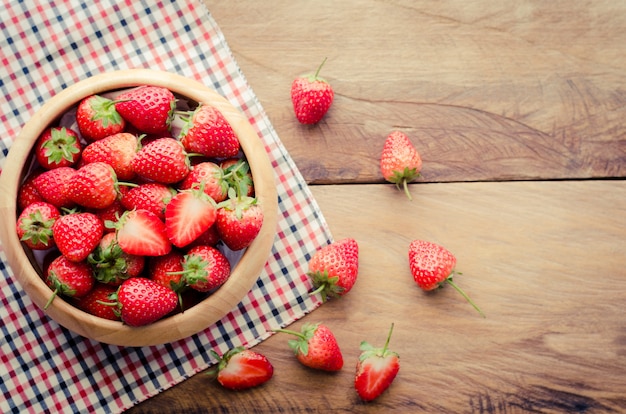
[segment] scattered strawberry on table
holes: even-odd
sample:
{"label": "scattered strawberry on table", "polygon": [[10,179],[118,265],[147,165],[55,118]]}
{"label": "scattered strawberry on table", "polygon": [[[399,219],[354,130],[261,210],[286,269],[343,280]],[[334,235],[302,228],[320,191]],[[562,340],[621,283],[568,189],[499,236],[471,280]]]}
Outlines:
{"label": "scattered strawberry on table", "polygon": [[314,74],[310,74],[297,77],[292,83],[291,90],[291,98],[296,118],[303,124],[314,124],[320,121],[328,111],[334,99],[334,92],[332,86],[324,79],[318,76],[326,60],[325,58]]}
{"label": "scattered strawberry on table", "polygon": [[289,340],[288,344],[296,356],[297,360],[302,364],[310,368],[326,371],[339,371],[343,366],[343,356],[334,334],[326,325],[320,323],[316,324],[307,323],[303,325],[300,332],[283,329],[278,329],[274,331],[294,335],[298,338]]}
{"label": "scattered strawberry on table", "polygon": [[400,131],[393,131],[386,138],[382,152],[380,162],[380,169],[385,180],[395,184],[398,189],[402,187],[409,200],[413,200],[408,188],[408,183],[417,178],[420,174],[422,163],[421,157],[406,134]]}
{"label": "scattered strawberry on table", "polygon": [[339,297],[345,295],[351,290],[355,283],[358,275],[358,260],[359,252],[358,243],[353,238],[345,238],[325,246],[318,250],[309,261],[309,270],[308,274],[312,281],[314,289],[310,294],[315,294],[320,293],[324,302],[329,297]]}
{"label": "scattered strawberry on table", "polygon": [[241,347],[237,347],[230,350],[220,357],[215,351],[211,350],[211,352],[217,359],[217,364],[207,371],[207,375],[216,379],[223,387],[233,390],[243,390],[262,385],[272,378],[274,370],[272,365],[268,359],[263,355],[257,352]]}

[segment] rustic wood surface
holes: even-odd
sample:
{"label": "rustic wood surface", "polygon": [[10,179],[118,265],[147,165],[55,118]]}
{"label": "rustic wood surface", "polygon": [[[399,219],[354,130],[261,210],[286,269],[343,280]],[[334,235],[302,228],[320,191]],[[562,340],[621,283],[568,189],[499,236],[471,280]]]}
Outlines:
{"label": "rustic wood surface", "polygon": [[[626,276],[624,254],[626,235],[626,143],[626,54],[626,2],[507,2],[323,1],[221,2],[205,0],[248,80],[310,187],[336,239],[353,236],[360,243],[360,276],[351,294],[329,302],[291,326],[297,330],[304,322],[325,322],[335,331],[347,362],[342,372],[331,374],[312,371],[296,363],[283,335],[275,335],[254,348],[269,357],[275,368],[275,378],[260,388],[238,393],[225,391],[201,373],[131,409],[128,413],[275,412],[420,412],[481,413],[626,412]],[[450,287],[426,295],[413,283],[408,266],[407,246],[415,237],[442,243],[458,257],[456,281],[487,314],[484,319]],[[391,321],[397,325],[390,346],[401,355],[401,370],[394,384],[380,399],[366,405],[358,400],[352,386],[359,343],[364,339],[382,346]],[[422,181],[411,186],[413,202],[379,177],[378,161],[384,138],[392,128],[407,132],[425,159]],[[336,100],[325,120],[312,128],[299,125],[292,113],[288,87],[296,74],[313,69],[328,55],[323,73],[336,89]]]}

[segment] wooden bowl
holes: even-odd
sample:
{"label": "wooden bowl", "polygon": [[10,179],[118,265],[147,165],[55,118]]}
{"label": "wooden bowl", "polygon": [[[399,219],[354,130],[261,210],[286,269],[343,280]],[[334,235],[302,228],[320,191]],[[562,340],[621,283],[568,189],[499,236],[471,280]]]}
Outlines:
{"label": "wooden bowl", "polygon": [[259,276],[268,258],[276,234],[277,212],[277,196],[273,170],[263,143],[245,117],[224,98],[212,89],[196,81],[171,73],[142,69],[131,69],[97,75],[72,85],[53,97],[41,107],[25,125],[11,147],[0,177],[0,237],[5,254],[16,277],[35,304],[42,310],[53,292],[43,281],[40,268],[30,251],[22,245],[16,234],[16,202],[18,187],[28,171],[32,156],[32,147],[45,128],[58,122],[60,116],[88,96],[146,84],[164,87],[193,101],[211,104],[221,111],[236,133],[253,175],[256,196],[264,211],[264,221],[261,231],[233,268],[230,278],[220,288],[198,304],[180,313],[142,327],[131,327],[118,322],[96,317],[80,310],[64,300],[55,299],[46,311],[47,315],[63,326],[83,336],[105,343],[122,346],[147,346],[172,342],[192,335],[202,331],[223,317],[239,303],[251,288]]}

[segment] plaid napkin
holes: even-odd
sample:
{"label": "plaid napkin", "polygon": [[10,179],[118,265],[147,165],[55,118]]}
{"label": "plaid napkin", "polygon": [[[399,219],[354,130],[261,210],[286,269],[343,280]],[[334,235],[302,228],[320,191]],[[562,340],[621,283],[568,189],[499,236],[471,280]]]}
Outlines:
{"label": "plaid napkin", "polygon": [[53,322],[33,304],[14,277],[0,245],[0,333],[0,413],[85,412],[120,412],[210,366],[214,362],[208,350],[214,349],[221,354],[235,345],[250,347],[269,337],[271,329],[288,325],[320,305],[319,299],[306,294],[311,287],[305,275],[307,262],[313,252],[331,240],[331,234],[309,190],[236,63],[219,28],[200,0],[125,1],[105,0],[101,1],[61,0],[50,2],[33,2],[10,0],[5,5],[0,23],[0,89],[4,98],[0,103],[0,169],[12,143],[22,126],[47,99],[73,83],[98,73],[120,69],[143,67],[165,70],[195,79],[215,89],[245,114],[265,144],[277,176],[279,219],[276,238],[266,266],[252,289],[239,305],[215,325],[192,337],[162,346],[129,348],[111,346],[81,337]]}

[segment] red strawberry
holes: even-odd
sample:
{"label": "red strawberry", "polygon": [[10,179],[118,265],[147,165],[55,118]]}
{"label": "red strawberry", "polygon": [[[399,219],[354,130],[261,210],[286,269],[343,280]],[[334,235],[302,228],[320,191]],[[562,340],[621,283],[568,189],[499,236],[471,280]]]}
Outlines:
{"label": "red strawberry", "polygon": [[200,245],[190,248],[183,260],[183,275],[185,283],[192,288],[200,292],[208,292],[220,286],[226,282],[230,275],[230,263],[223,253],[213,247]]}
{"label": "red strawberry", "polygon": [[321,293],[323,302],[329,297],[339,297],[348,293],[352,288],[356,281],[358,273],[358,255],[359,251],[357,242],[351,238],[346,238],[323,247],[317,251],[309,261],[309,270],[308,274],[311,278],[315,289],[311,294]]}
{"label": "red strawberry", "polygon": [[204,192],[212,198],[216,202],[220,202],[226,199],[229,187],[228,183],[224,178],[223,171],[220,166],[213,162],[205,161],[193,166],[192,170],[183,181],[179,184],[178,188],[182,190],[190,189],[194,187],[199,187],[201,183],[203,183]]}
{"label": "red strawberry", "polygon": [[46,129],[38,139],[35,145],[35,155],[37,160],[42,167],[46,169],[52,169],[60,167],[71,167],[77,162],[81,154],[82,147],[77,134],[73,130],[63,127],[52,127]]}
{"label": "red strawberry", "polygon": [[245,159],[232,158],[224,160],[219,164],[222,169],[224,178],[228,182],[228,186],[236,188],[237,194],[244,196],[254,197],[255,192],[254,189],[254,185],[251,172],[250,171],[249,165]]}
{"label": "red strawberry", "polygon": [[57,219],[52,228],[55,242],[60,252],[71,261],[78,262],[83,261],[95,249],[103,235],[104,231],[104,227],[102,222],[95,214],[87,212],[74,212],[62,216]]}
{"label": "red strawberry", "polygon": [[164,255],[170,252],[172,247],[171,243],[167,237],[164,223],[153,213],[147,210],[131,210],[124,213],[115,224],[107,222],[107,227],[112,226],[116,228],[117,241],[121,249],[128,254],[140,256],[159,256]]}
{"label": "red strawberry", "polygon": [[326,60],[325,58],[314,75],[311,74],[298,77],[293,81],[291,88],[291,97],[296,117],[301,124],[314,124],[320,121],[330,108],[334,98],[334,92],[330,84],[325,80],[318,76],[320,71]]}
{"label": "red strawberry", "polygon": [[262,208],[257,203],[256,198],[246,197],[241,198],[232,198],[224,202],[217,211],[216,226],[217,231],[220,238],[229,249],[234,250],[240,250],[249,246],[257,236],[261,229],[264,217]]}
{"label": "red strawberry", "polygon": [[184,190],[175,195],[166,206],[165,211],[165,223],[167,236],[174,246],[183,247],[188,245],[211,227],[216,219],[216,207],[214,201],[204,192],[202,188],[191,190]]}
{"label": "red strawberry", "polygon": [[121,117],[115,106],[116,101],[97,95],[93,95],[83,99],[79,104],[76,113],[76,119],[79,131],[84,139],[88,141],[96,141],[123,131],[126,125],[126,121]]}
{"label": "red strawberry", "polygon": [[357,365],[354,385],[358,395],[364,401],[372,401],[382,394],[391,384],[395,378],[400,368],[398,354],[388,349],[388,345],[390,340],[394,325],[392,324],[385,344],[383,348],[376,348],[367,342],[363,341],[360,346],[361,352]]}
{"label": "red strawberry", "polygon": [[166,137],[154,140],[143,147],[135,156],[132,162],[132,166],[135,172],[143,178],[165,184],[170,184],[178,182],[184,179],[190,173],[190,167],[187,155],[181,143],[173,138]]}
{"label": "red strawberry", "polygon": [[301,332],[292,331],[283,329],[275,330],[277,332],[282,332],[294,335],[299,339],[289,340],[289,346],[294,352],[299,362],[310,368],[328,371],[339,371],[343,366],[343,357],[335,337],[331,330],[323,324],[307,324],[302,325]]}
{"label": "red strawberry", "polygon": [[129,133],[119,133],[107,136],[86,146],[82,154],[82,161],[87,164],[97,162],[103,162],[109,164],[115,172],[118,180],[131,180],[135,177],[135,173],[132,167],[132,161],[138,149],[139,145],[138,139],[133,135]]}
{"label": "red strawberry", "polygon": [[179,136],[180,141],[188,152],[201,154],[213,158],[222,158],[233,157],[238,154],[240,147],[239,141],[232,128],[221,112],[213,106],[205,104],[200,104],[195,110],[190,112],[187,118]]}
{"label": "red strawberry", "polygon": [[59,256],[51,262],[47,269],[45,276],[45,282],[54,292],[44,307],[45,310],[50,306],[57,294],[66,295],[64,296],[79,298],[86,295],[93,287],[95,283],[90,267],[85,261],[76,262],[69,260],[64,256]]}
{"label": "red strawberry", "polygon": [[115,173],[109,164],[102,162],[94,162],[83,166],[72,176],[69,182],[68,197],[75,203],[84,207],[98,209],[108,208],[117,198],[117,181]]}
{"label": "red strawberry", "polygon": [[185,284],[180,282],[183,275],[183,263],[184,255],[178,251],[174,250],[165,255],[151,258],[148,265],[150,278],[161,285],[177,292],[179,292]]}
{"label": "red strawberry", "polygon": [[107,233],[102,238],[97,246],[87,259],[93,269],[94,277],[100,282],[112,285],[119,285],[125,280],[131,277],[138,277],[144,269],[145,261],[145,256],[130,255],[124,252],[117,242],[115,233]]}
{"label": "red strawberry", "polygon": [[30,248],[34,250],[45,250],[55,245],[52,232],[52,227],[60,214],[59,210],[51,204],[46,202],[35,202],[28,205],[19,215],[16,224],[18,237]]}
{"label": "red strawberry", "polygon": [[172,92],[165,88],[157,86],[142,86],[130,90],[119,95],[116,99],[115,107],[122,117],[140,131],[147,134],[164,134],[169,132],[174,109],[176,104],[176,100]]}
{"label": "red strawberry", "polygon": [[19,210],[23,210],[31,203],[40,201],[44,201],[43,197],[39,194],[35,186],[34,181],[37,176],[43,172],[41,171],[37,171],[30,174],[18,188],[17,205]]}
{"label": "red strawberry", "polygon": [[166,185],[155,182],[142,184],[137,187],[130,188],[121,198],[121,202],[124,207],[129,210],[136,209],[142,209],[151,211],[163,221],[165,218],[165,208],[172,198],[176,194],[176,190]]}
{"label": "red strawberry", "polygon": [[228,351],[221,358],[213,349],[211,352],[217,360],[217,365],[206,373],[210,376],[216,378],[223,387],[233,390],[242,390],[262,385],[271,379],[273,375],[273,367],[269,360],[262,354],[241,347],[237,347]]}
{"label": "red strawberry", "polygon": [[189,248],[200,245],[216,246],[220,240],[220,238],[215,225],[212,225],[208,230],[203,233],[191,243],[185,247]]}
{"label": "red strawberry", "polygon": [[[110,221],[113,223],[117,222],[118,218],[122,216],[126,209],[121,203],[119,199],[116,199],[111,205],[105,208],[101,209],[95,209],[91,211],[99,217],[103,223]],[[114,228],[105,227],[105,233],[113,232]],[[120,187],[120,191],[123,188],[128,188],[126,187]]]}
{"label": "red strawberry", "polygon": [[459,273],[454,271],[456,264],[456,257],[444,247],[432,242],[421,240],[415,240],[410,243],[408,254],[411,272],[415,281],[419,287],[426,291],[434,290],[441,287],[446,283],[450,284],[455,289],[484,317],[483,313],[473,302],[452,280],[454,275]]}
{"label": "red strawberry", "polygon": [[59,167],[42,173],[35,177],[33,181],[33,184],[39,195],[46,201],[58,208],[67,208],[72,207],[76,204],[69,198],[69,183],[71,178],[76,172],[75,168],[67,167]]}
{"label": "red strawberry", "polygon": [[392,131],[385,140],[380,162],[380,168],[383,176],[388,182],[395,183],[398,190],[402,186],[408,198],[412,200],[407,184],[419,176],[422,166],[422,161],[420,156],[408,137],[403,133],[399,131]]}
{"label": "red strawberry", "polygon": [[174,310],[178,303],[178,297],[176,293],[170,289],[162,286],[150,279],[144,278],[130,278],[123,282],[118,289],[116,297],[118,309],[121,318],[124,323],[130,326],[142,326],[150,324],[162,318]]}
{"label": "red strawberry", "polygon": [[117,286],[108,285],[100,283],[96,283],[93,289],[86,295],[81,298],[76,299],[73,303],[80,309],[92,315],[109,320],[119,321],[121,317],[116,313],[115,302],[111,299],[117,290]]}

